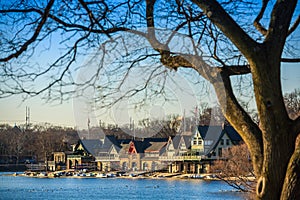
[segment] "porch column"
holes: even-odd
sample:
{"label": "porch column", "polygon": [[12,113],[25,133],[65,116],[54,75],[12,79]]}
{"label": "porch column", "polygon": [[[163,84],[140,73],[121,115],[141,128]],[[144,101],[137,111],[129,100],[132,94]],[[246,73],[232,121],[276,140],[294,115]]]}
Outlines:
{"label": "porch column", "polygon": [[172,168],[172,163],[169,163],[168,166],[168,171],[169,173],[173,173]]}
{"label": "porch column", "polygon": [[187,173],[187,167],[188,169],[187,163],[184,163],[183,165],[183,169],[184,173]]}
{"label": "porch column", "polygon": [[102,164],[99,160],[97,163],[97,169],[98,171],[102,171]]}
{"label": "porch column", "polygon": [[197,164],[197,174],[200,174],[200,170],[201,166],[200,164]]}

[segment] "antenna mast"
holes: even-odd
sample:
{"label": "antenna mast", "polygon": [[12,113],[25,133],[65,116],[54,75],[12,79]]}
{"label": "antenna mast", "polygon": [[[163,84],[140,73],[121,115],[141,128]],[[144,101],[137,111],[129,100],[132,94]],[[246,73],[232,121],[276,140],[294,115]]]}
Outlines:
{"label": "antenna mast", "polygon": [[28,129],[30,122],[30,108],[26,106],[25,121],[25,125],[26,131]]}

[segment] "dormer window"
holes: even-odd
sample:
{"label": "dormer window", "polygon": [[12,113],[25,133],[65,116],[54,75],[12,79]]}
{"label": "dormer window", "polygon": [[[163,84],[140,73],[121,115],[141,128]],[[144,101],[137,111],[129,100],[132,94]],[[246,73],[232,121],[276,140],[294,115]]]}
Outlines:
{"label": "dormer window", "polygon": [[202,145],[203,144],[201,136],[199,132],[196,132],[194,135],[194,136],[191,142],[191,145]]}
{"label": "dormer window", "polygon": [[220,145],[224,145],[224,139],[221,139],[220,141]]}
{"label": "dormer window", "polygon": [[230,145],[230,140],[228,139],[226,139],[226,145]]}

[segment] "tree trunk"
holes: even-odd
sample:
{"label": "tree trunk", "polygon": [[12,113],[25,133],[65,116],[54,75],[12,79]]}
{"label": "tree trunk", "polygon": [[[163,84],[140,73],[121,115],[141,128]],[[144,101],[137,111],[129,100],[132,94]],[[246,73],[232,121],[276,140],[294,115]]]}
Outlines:
{"label": "tree trunk", "polygon": [[[269,200],[280,199],[288,199],[297,196],[296,188],[299,179],[296,172],[300,166],[295,164],[296,159],[292,157],[293,153],[296,158],[297,150],[294,154],[296,136],[292,127],[292,120],[290,120],[286,111],[282,95],[280,76],[280,61],[266,58],[271,57],[266,54],[263,49],[257,56],[256,60],[251,60],[251,67],[253,74],[253,79],[255,95],[260,120],[259,127],[254,124],[238,103],[231,88],[230,79],[226,78],[226,74],[219,78],[212,81],[222,109],[222,111],[227,119],[240,134],[247,145],[249,149],[253,163],[256,176],[258,180],[257,187],[257,199],[265,199]],[[294,178],[296,180],[291,182]]]}
{"label": "tree trunk", "polygon": [[296,148],[293,155],[290,160],[287,171],[281,195],[281,199],[284,200],[289,200],[300,199],[300,134],[297,139],[297,143]]}
{"label": "tree trunk", "polygon": [[280,60],[273,59],[270,53],[277,54],[271,50],[261,49],[256,59],[251,61],[251,69],[253,69],[253,79],[255,95],[258,111],[260,118],[260,123],[259,125],[262,132],[263,140],[263,163],[260,176],[257,176],[258,180],[257,187],[257,199],[266,199],[271,200],[280,199],[283,190],[283,186],[286,175],[288,164],[295,148],[295,141],[296,137],[291,128],[291,121],[288,116],[284,104],[282,94],[280,76]]}
{"label": "tree trunk", "polygon": [[[258,177],[257,190],[257,195],[258,199],[266,199],[271,200],[280,199],[281,194],[282,194],[285,177],[286,176],[287,166],[294,148],[293,145],[288,145],[288,140],[285,140],[284,137],[274,137],[274,140],[269,141],[264,143],[264,162],[262,170],[262,175]],[[285,130],[279,132],[283,135],[287,135]]]}

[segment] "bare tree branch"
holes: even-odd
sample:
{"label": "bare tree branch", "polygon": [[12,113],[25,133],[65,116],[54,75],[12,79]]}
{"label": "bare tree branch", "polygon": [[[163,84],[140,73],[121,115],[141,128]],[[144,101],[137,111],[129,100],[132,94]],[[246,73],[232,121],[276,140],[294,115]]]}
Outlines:
{"label": "bare tree branch", "polygon": [[[106,28],[105,30],[99,29],[93,28],[95,27],[90,27],[84,26],[80,24],[73,23],[69,23],[52,14],[48,13],[48,17],[50,18],[59,24],[66,28],[75,28],[82,31],[87,31],[92,33],[105,34],[109,34],[123,31],[125,32],[126,31],[134,33],[138,35],[145,36],[147,35],[139,31],[120,26],[121,27]],[[0,10],[0,13],[30,13],[32,12],[40,14],[41,16],[44,14],[43,11],[33,8],[29,8],[31,9],[14,9],[4,10]]]}
{"label": "bare tree branch", "polygon": [[[288,34],[289,28],[294,11],[296,7],[297,2],[295,1],[286,1],[280,2],[282,1],[277,1],[275,4],[271,15],[269,28],[265,40],[266,42],[271,41],[272,41],[272,48],[280,49],[284,46],[286,38],[287,38]],[[281,52],[282,51],[278,51],[279,56]],[[280,27],[281,28],[276,28],[276,27]]]}
{"label": "bare tree branch", "polygon": [[96,19],[96,18],[91,10],[89,9],[87,4],[83,0],[79,0],[80,3],[84,8],[87,12],[89,17],[92,24],[94,23],[98,25],[102,31],[102,32],[106,34],[108,38],[111,38],[111,36],[106,32],[104,27],[99,23],[98,19]]}
{"label": "bare tree branch", "polygon": [[300,15],[299,15],[294,23],[290,28],[288,32],[288,36],[289,35],[295,31],[299,25],[300,23]]}
{"label": "bare tree branch", "polygon": [[251,38],[249,36],[228,14],[217,1],[213,0],[208,1],[198,0],[193,0],[193,2],[199,6],[213,23],[231,40],[242,53],[246,58],[247,56],[252,54],[253,50],[257,47],[257,43]]}
{"label": "bare tree branch", "polygon": [[222,153],[222,157],[218,160],[214,161],[214,162],[211,168],[212,171],[217,174],[217,178],[224,181],[232,187],[240,191],[245,192],[249,192],[253,193],[255,190],[255,177],[253,173],[253,169],[251,161],[249,158],[249,151],[245,143],[240,144],[224,150]]}
{"label": "bare tree branch", "polygon": [[[91,87],[96,94],[93,100],[103,102],[102,106],[112,105],[137,95],[142,98],[134,98],[134,103],[143,105],[159,94],[167,101],[171,101],[170,94],[165,89],[167,80],[177,72],[193,78],[192,82],[199,83],[205,79],[213,85],[223,112],[227,119],[242,136],[249,147],[256,174],[260,180],[258,184],[258,198],[271,199],[278,199],[288,173],[287,167],[295,151],[294,147],[296,134],[299,130],[299,117],[295,120],[290,118],[285,107],[283,98],[280,71],[282,62],[299,62],[299,48],[294,39],[287,40],[288,36],[299,26],[299,15],[291,25],[294,15],[298,15],[297,1],[273,1],[263,0],[262,7],[257,8],[252,0],[218,2],[217,0],[167,1],[136,0],[110,1],[58,1],[53,4],[53,0],[46,4],[37,0],[30,4],[24,0],[16,4],[10,2],[0,3],[0,47],[1,58],[0,77],[0,97],[18,94],[29,96],[48,92],[49,98],[60,100],[75,91],[64,87],[77,86],[80,90],[75,95],[80,96]],[[250,93],[254,95],[258,112],[259,127],[251,118],[234,93],[235,84],[231,82],[232,76],[250,74],[248,78],[251,85]],[[91,52],[96,52],[94,57],[87,65],[95,69],[82,81],[72,79],[75,72],[80,69],[78,62],[91,56]],[[128,82],[133,70],[138,70],[142,83],[129,87],[119,95],[118,94]],[[56,50],[54,58],[39,62],[48,51],[47,50]],[[270,5],[271,16],[265,16]],[[263,27],[265,21],[270,23],[268,28]],[[48,80],[39,85],[35,84],[40,80]],[[197,92],[201,93],[202,87],[198,87]],[[159,63],[173,70],[168,70]],[[86,67],[84,74],[90,69]],[[50,47],[53,42],[54,47]]]}
{"label": "bare tree branch", "polygon": [[265,36],[267,34],[267,30],[261,25],[260,21],[262,18],[264,14],[267,7],[267,5],[269,1],[270,0],[262,0],[262,5],[261,9],[259,13],[254,21],[254,25],[259,32],[261,32],[261,34]]}
{"label": "bare tree branch", "polygon": [[300,62],[300,58],[281,58],[281,62],[295,63]]}
{"label": "bare tree branch", "polygon": [[46,7],[41,19],[41,20],[38,25],[32,37],[23,44],[20,49],[19,49],[14,53],[4,58],[0,58],[0,62],[6,62],[12,59],[12,58],[16,58],[20,55],[25,51],[26,51],[30,44],[31,44],[36,41],[37,37],[39,36],[40,32],[43,27],[43,26],[48,18],[49,13],[54,2],[54,0],[50,0],[47,6]]}
{"label": "bare tree branch", "polygon": [[225,66],[220,68],[221,72],[221,73],[226,74],[229,76],[236,75],[243,75],[251,73],[250,66],[248,65],[241,65],[237,66]]}

